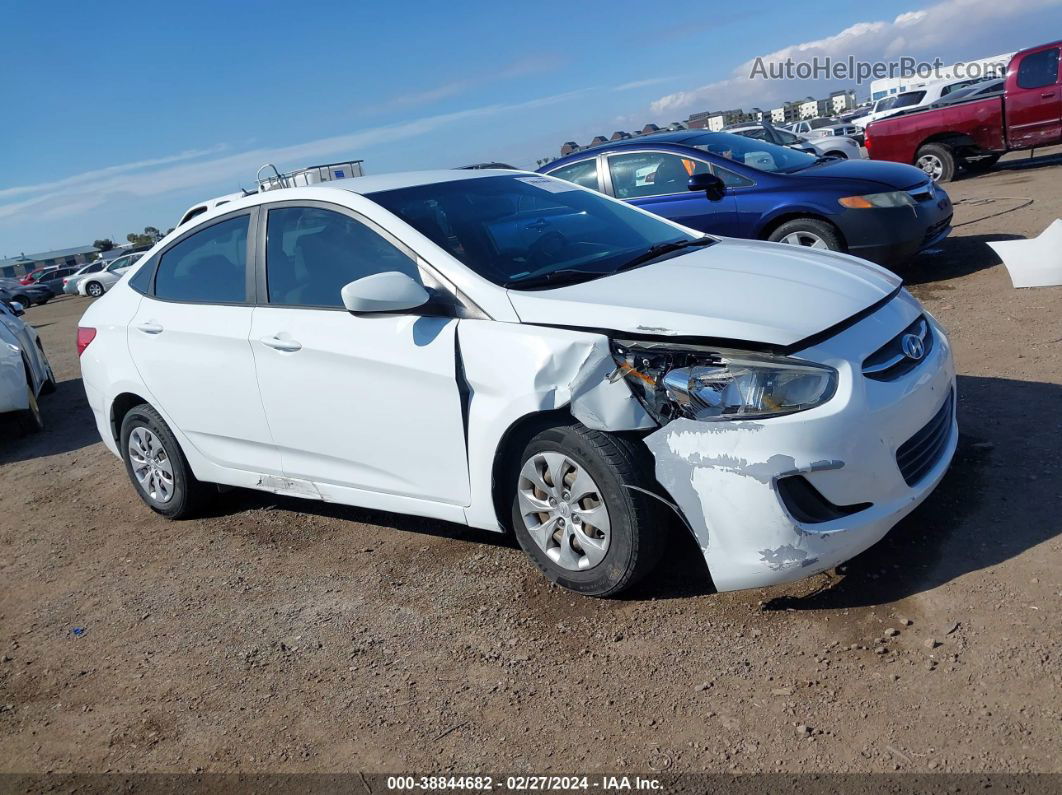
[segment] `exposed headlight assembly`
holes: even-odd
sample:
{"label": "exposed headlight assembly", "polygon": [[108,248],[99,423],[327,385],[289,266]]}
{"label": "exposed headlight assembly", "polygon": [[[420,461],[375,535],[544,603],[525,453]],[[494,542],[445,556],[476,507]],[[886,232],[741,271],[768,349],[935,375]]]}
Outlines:
{"label": "exposed headlight assembly", "polygon": [[839,204],[847,208],[864,209],[876,208],[915,207],[915,200],[905,191],[894,191],[871,194],[845,197],[838,199]]}
{"label": "exposed headlight assembly", "polygon": [[662,424],[681,417],[704,421],[769,418],[806,410],[823,404],[835,394],[838,373],[831,368],[785,357],[716,348],[623,340],[613,340],[613,351],[617,366],[613,380],[625,379],[650,414]]}

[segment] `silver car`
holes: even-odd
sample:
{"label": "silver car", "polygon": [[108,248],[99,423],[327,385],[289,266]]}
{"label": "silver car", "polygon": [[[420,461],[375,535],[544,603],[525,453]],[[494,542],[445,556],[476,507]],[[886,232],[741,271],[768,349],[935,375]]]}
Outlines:
{"label": "silver car", "polygon": [[819,138],[810,138],[768,125],[749,123],[726,128],[728,132],[796,149],[820,156],[830,156],[855,160],[867,158],[864,152],[857,141],[845,136],[827,136]]}
{"label": "silver car", "polygon": [[85,265],[74,273],[64,278],[62,282],[63,285],[62,290],[64,294],[71,295],[78,295],[78,284],[86,277],[92,274],[100,272],[106,267],[107,262],[101,258]]}

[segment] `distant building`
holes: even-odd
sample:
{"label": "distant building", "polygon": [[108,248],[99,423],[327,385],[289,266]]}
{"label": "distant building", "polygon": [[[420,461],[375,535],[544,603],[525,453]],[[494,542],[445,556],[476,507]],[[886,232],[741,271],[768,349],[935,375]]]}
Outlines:
{"label": "distant building", "polygon": [[573,141],[567,141],[561,146],[560,151],[562,157],[570,154],[579,150],[578,144]]}
{"label": "distant building", "polygon": [[648,123],[642,129],[640,133],[644,135],[659,132],[660,128],[656,124]]}
{"label": "distant building", "polygon": [[630,133],[623,131],[615,131],[612,135],[610,139],[612,141],[623,140],[628,139],[632,137]]}
{"label": "distant building", "polygon": [[750,120],[751,116],[740,109],[733,110],[702,112],[691,114],[687,120],[687,128],[692,129],[707,129],[711,131],[720,131],[726,126]]}
{"label": "distant building", "polygon": [[850,89],[839,91],[834,91],[829,94],[830,111],[830,115],[835,115],[855,108],[857,104],[855,91]]}
{"label": "distant building", "polygon": [[609,141],[603,136],[599,135],[594,137],[590,143],[590,146],[595,146],[603,144]]}
{"label": "distant building", "polygon": [[15,276],[25,274],[37,269],[50,266],[73,266],[80,265],[95,259],[99,252],[94,246],[83,246],[51,251],[0,259],[0,276],[9,278]]}
{"label": "distant building", "polygon": [[770,113],[772,122],[776,124],[784,123],[786,120],[786,110],[785,105],[771,110]]}
{"label": "distant building", "polygon": [[826,99],[816,99],[808,96],[799,106],[799,119],[809,119],[823,116],[827,116],[831,114],[830,105],[830,100]]}

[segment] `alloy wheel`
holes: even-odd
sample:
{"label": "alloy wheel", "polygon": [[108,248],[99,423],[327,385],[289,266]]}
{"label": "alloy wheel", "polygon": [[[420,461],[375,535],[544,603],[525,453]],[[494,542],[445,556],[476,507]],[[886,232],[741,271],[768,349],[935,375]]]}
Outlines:
{"label": "alloy wheel", "polygon": [[935,181],[939,180],[944,172],[944,165],[941,159],[937,155],[931,154],[925,154],[918,158],[916,165],[924,171],[929,177]]}
{"label": "alloy wheel", "polygon": [[159,504],[167,503],[174,495],[174,478],[171,460],[158,437],[147,428],[141,426],[133,429],[129,436],[128,451],[134,476],[143,491],[150,499]]}
{"label": "alloy wheel", "polygon": [[530,536],[552,562],[564,569],[578,571],[590,570],[604,559],[610,544],[610,519],[599,488],[584,467],[563,453],[550,451],[535,454],[524,463],[518,479],[518,499],[520,514]]}
{"label": "alloy wheel", "polygon": [[103,290],[101,286],[97,283],[93,283],[87,286],[86,291],[90,297],[94,297],[95,298],[100,296],[103,294]]}
{"label": "alloy wheel", "polygon": [[807,231],[796,231],[782,237],[780,242],[787,244],[808,247],[818,249],[828,249],[829,247],[823,239],[814,233]]}

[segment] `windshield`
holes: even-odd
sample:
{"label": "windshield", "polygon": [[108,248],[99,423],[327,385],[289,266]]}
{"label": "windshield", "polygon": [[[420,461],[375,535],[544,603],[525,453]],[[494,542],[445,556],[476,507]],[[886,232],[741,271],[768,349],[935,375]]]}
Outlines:
{"label": "windshield", "polygon": [[[612,274],[657,245],[698,239],[661,220],[596,193],[547,176],[516,174],[436,183],[367,194],[375,202],[401,218],[467,266],[493,283],[519,289],[521,282],[538,287],[585,280]],[[553,272],[557,278],[548,284],[537,283]]]}
{"label": "windshield", "polygon": [[793,172],[814,164],[816,160],[814,156],[767,142],[728,133],[707,133],[684,141],[684,145],[688,145],[759,170],[769,172]]}

